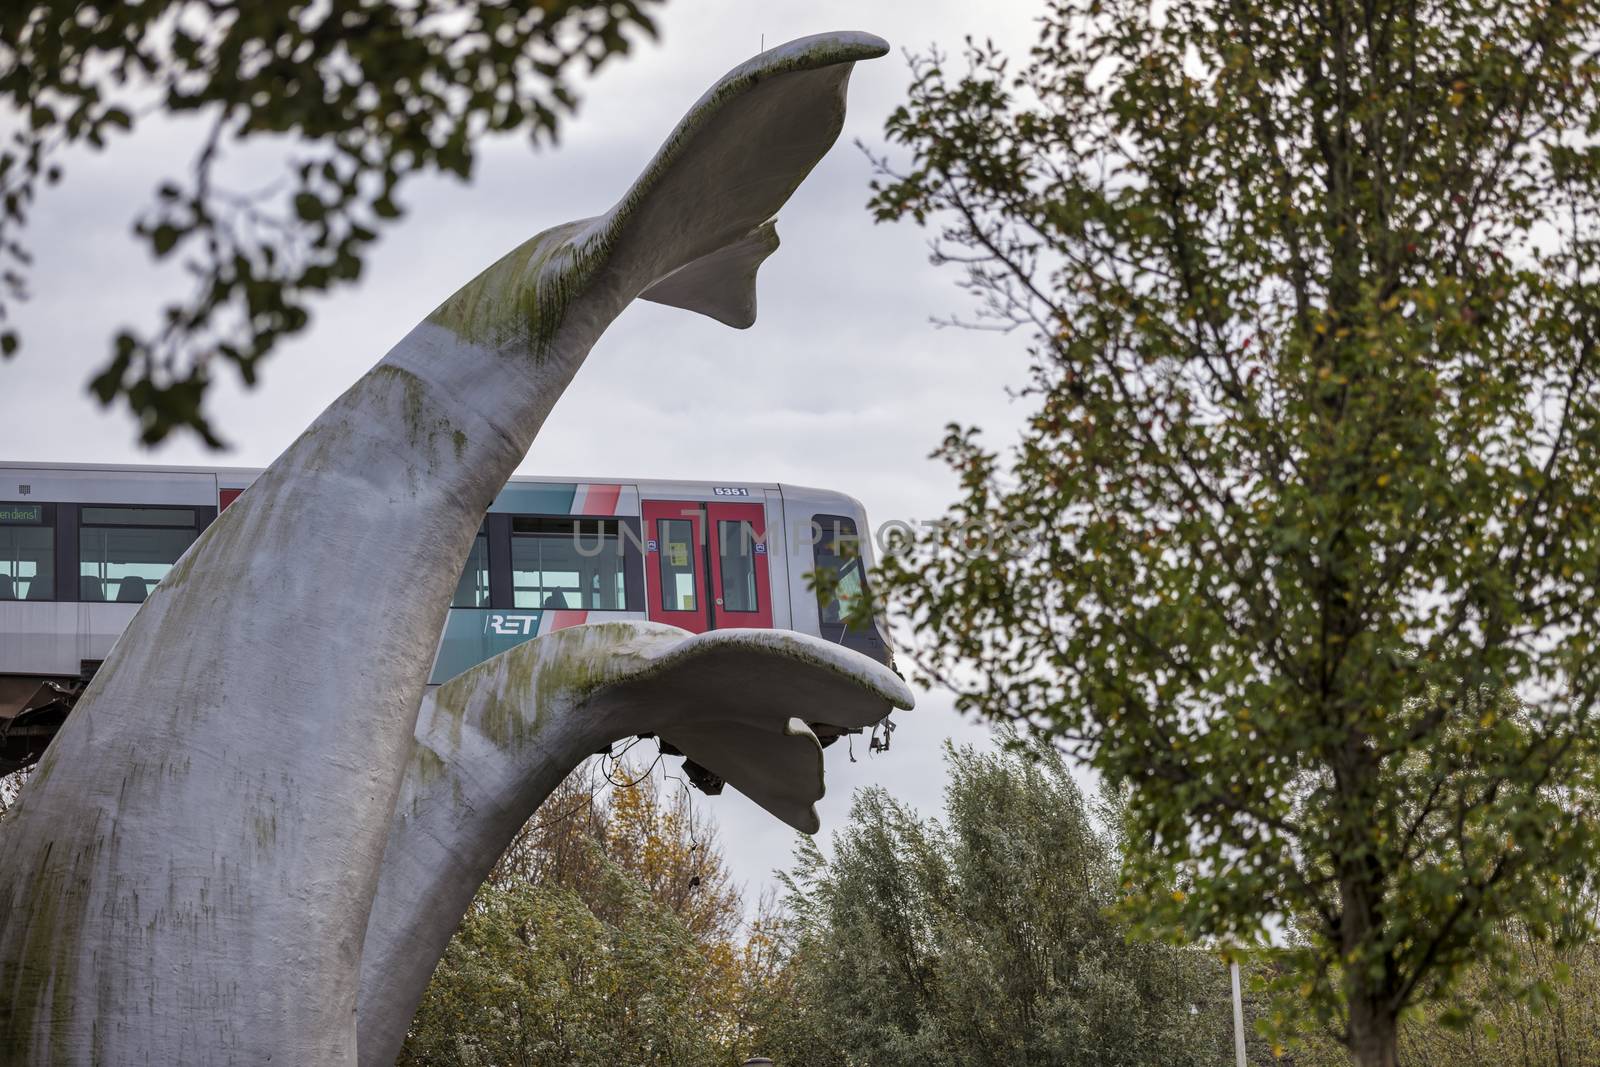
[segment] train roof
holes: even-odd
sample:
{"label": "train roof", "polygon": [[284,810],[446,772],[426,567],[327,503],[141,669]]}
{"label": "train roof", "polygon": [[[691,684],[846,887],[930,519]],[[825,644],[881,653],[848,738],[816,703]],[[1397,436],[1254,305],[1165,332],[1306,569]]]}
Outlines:
{"label": "train roof", "polygon": [[[266,468],[216,465],[187,465],[115,463],[41,462],[0,459],[0,469],[87,471],[115,473],[150,473],[211,474],[253,478],[265,472]],[[737,484],[755,488],[778,489],[781,483],[734,479],[679,479],[638,476],[598,476],[514,474],[508,481],[516,482],[564,484],[574,482],[670,485]]]}
{"label": "train roof", "polygon": [[[514,474],[506,484],[619,484],[637,486],[644,492],[692,492],[703,487],[736,486],[757,490],[771,490],[785,496],[842,499],[861,509],[860,501],[843,491],[784,482],[705,478],[697,479],[656,478],[637,476],[592,476],[536,474]],[[246,484],[262,474],[266,468],[228,466],[118,463],[39,462],[22,460],[0,459],[0,470],[14,470],[140,474],[212,475],[223,481]]]}

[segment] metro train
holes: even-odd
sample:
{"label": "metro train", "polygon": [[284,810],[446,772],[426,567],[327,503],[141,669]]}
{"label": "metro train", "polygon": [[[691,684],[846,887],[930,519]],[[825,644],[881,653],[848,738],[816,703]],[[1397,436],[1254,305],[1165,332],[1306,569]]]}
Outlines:
{"label": "metro train", "polygon": [[[437,684],[532,637],[588,621],[649,618],[696,632],[719,628],[785,628],[821,637],[893,665],[885,634],[874,625],[851,624],[850,604],[865,592],[873,554],[861,503],[841,493],[773,483],[566,479],[514,476],[489,508],[458,584],[437,648],[429,684]],[[0,774],[34,763],[144,599],[216,517],[246,491],[260,470],[221,468],[0,463]],[[813,587],[809,574],[831,570],[837,579]]]}

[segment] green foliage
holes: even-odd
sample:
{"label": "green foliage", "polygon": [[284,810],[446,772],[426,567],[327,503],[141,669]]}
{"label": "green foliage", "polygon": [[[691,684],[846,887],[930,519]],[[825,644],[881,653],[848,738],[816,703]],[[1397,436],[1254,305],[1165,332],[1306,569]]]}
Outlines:
{"label": "green foliage", "polygon": [[[1487,1064],[1521,1067],[1557,1067],[1600,1062],[1600,947],[1592,943],[1558,950],[1513,925],[1503,933],[1512,949],[1510,960],[1519,982],[1527,987],[1526,995],[1507,995],[1505,977],[1494,964],[1476,963],[1465,968],[1458,980],[1478,1009],[1470,1018],[1442,1005],[1430,1005],[1426,1011],[1409,1013],[1402,1020],[1398,1042],[1401,1062],[1435,1067],[1482,1067]],[[1349,1062],[1345,1050],[1329,1040],[1315,1038],[1293,1053],[1293,1067],[1342,1067]]]}
{"label": "green foliage", "polygon": [[[1368,1064],[1392,1064],[1398,1015],[1442,995],[1461,966],[1505,954],[1505,921],[1519,916],[1535,938],[1574,934],[1567,897],[1594,869],[1593,719],[1600,626],[1600,389],[1596,389],[1599,73],[1595,3],[1355,2],[1057,0],[1046,8],[1038,46],[1019,72],[989,45],[971,44],[964,73],[935,55],[916,60],[910,97],[886,128],[907,161],[883,165],[872,206],[879,217],[937,225],[945,259],[963,264],[981,325],[1023,329],[1033,336],[1032,419],[1006,458],[955,426],[940,451],[964,486],[943,534],[885,569],[885,584],[929,646],[924,671],[957,686],[963,709],[1040,726],[1130,791],[1128,816],[1140,842],[1130,872],[1149,926],[1168,933],[1259,943],[1274,915],[1301,923],[1306,935],[1283,982]],[[1023,528],[1035,536],[972,550],[972,533]]]}
{"label": "green foliage", "polygon": [[[60,180],[63,152],[80,144],[99,150],[152,111],[200,117],[207,131],[187,179],[164,181],[135,229],[157,260],[181,256],[193,290],[165,307],[155,331],[122,331],[90,388],[104,405],[121,398],[139,420],[145,443],[160,441],[175,428],[192,430],[213,446],[221,445],[202,408],[216,366],[231,364],[248,385],[277,341],[306,327],[310,297],[359,277],[364,255],[384,224],[403,214],[397,197],[407,177],[433,171],[469,177],[480,136],[526,129],[537,139],[555,134],[560,117],[575,107],[571,69],[593,70],[630,46],[630,31],[655,32],[646,10],[658,0],[417,0],[411,3],[156,0],[134,4],[26,0],[0,8],[0,106],[18,119],[0,154],[0,326],[8,306],[25,297],[28,254],[19,236],[43,187]],[[254,177],[251,190],[223,187],[218,166],[231,147],[286,136],[294,150],[280,181]],[[0,355],[10,357],[20,346],[15,330],[0,328]]]}
{"label": "green foliage", "polygon": [[[524,883],[505,889],[485,888],[448,948],[416,1018],[400,1063],[423,1065],[526,1064],[607,1067],[619,1063],[706,1065],[727,1062],[702,1007],[706,966],[699,945],[672,912],[655,904],[637,880],[608,864],[592,904],[561,885]],[[609,922],[596,916],[596,909],[611,914]]]}
{"label": "green foliage", "polygon": [[1454,1020],[1438,1006],[1402,1024],[1400,1043],[1404,1060],[1433,1067],[1479,1067],[1486,1063],[1538,1067],[1600,1062],[1600,945],[1590,943],[1558,951],[1514,925],[1504,932],[1511,949],[1514,975],[1528,988],[1528,996],[1506,996],[1503,976],[1491,970],[1492,964],[1475,963],[1464,972],[1461,982],[1477,1003],[1478,1010],[1471,1020]]}
{"label": "green foliage", "polygon": [[764,916],[746,938],[740,930],[741,895],[731,886],[714,832],[680,791],[665,799],[654,778],[607,780],[590,767],[574,775],[541,807],[486,881],[440,962],[411,1028],[400,1062],[425,1067],[470,1067],[481,1064],[567,1065],[670,1064],[685,1067],[738,1064],[745,1058],[748,1005],[770,971]]}
{"label": "green foliage", "polygon": [[1146,1067],[1223,1063],[1232,1049],[1226,971],[1213,956],[1152,943],[1128,943],[1127,928],[1107,913],[1118,896],[1116,849],[1095,829],[1065,762],[1046,747],[1022,747],[1004,756],[952,749],[944,823],[923,820],[876,788],[857,793],[848,829],[836,836],[830,863],[807,838],[800,841],[797,869],[787,878],[795,916],[784,974],[770,987],[775,1002],[758,1029],[757,1047],[780,1064],[958,1065],[987,1063]]}

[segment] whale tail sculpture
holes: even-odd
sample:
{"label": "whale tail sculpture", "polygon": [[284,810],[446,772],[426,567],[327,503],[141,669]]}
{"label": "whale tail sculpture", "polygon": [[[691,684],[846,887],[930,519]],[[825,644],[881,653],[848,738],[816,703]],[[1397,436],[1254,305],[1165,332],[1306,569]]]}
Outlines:
{"label": "whale tail sculpture", "polygon": [[606,214],[545,231],[514,250],[445,302],[429,319],[462,337],[497,345],[513,343],[537,353],[551,346],[559,330],[594,325],[568,313],[572,300],[601,307],[607,299],[626,303],[636,297],[699,312],[741,329],[755,320],[755,276],[761,262],[779,246],[773,215],[837,139],[844,116],[845,91],[852,62],[883,55],[888,46],[872,35],[844,33],[804,38],[758,55],[727,74],[693,106],[623,198]]}
{"label": "whale tail sculpture", "polygon": [[910,708],[912,696],[900,678],[876,662],[819,639],[787,631],[725,630],[696,635],[658,623],[618,622],[574,627],[523,644],[462,674],[424,699],[415,744],[396,809],[364,948],[358,1018],[359,1058],[364,1067],[393,1064],[436,964],[477,889],[524,823],[564,777],[597,748],[619,738],[654,732],[791,826],[810,834],[819,828],[814,804],[823,794],[822,748],[805,720],[823,717],[833,726],[858,727],[878,722],[890,707]]}
{"label": "whale tail sculpture", "polygon": [[[754,319],[754,271],[777,244],[770,219],[839,135],[850,66],[886,52],[885,42],[866,34],[838,32],[769,49],[730,72],[693,106],[625,196],[606,214],[547,230],[508,254],[442,304],[316,420],[206,532],[141,607],[42,760],[0,832],[0,1063],[354,1063],[363,950],[408,768],[428,669],[454,586],[483,514],[606,326],[639,295],[742,326]],[[681,742],[714,762],[739,756],[717,747],[718,726],[703,724]],[[649,684],[633,692],[641,707],[656,695]],[[867,687],[880,712],[894,701]],[[788,802],[775,793],[764,802],[781,813]]]}

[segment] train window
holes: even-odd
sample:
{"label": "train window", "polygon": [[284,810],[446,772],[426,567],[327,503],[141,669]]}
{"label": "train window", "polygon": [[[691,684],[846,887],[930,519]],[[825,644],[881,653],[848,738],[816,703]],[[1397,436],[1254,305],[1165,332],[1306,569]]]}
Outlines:
{"label": "train window", "polygon": [[732,612],[757,612],[755,534],[753,524],[746,520],[719,520],[718,525],[720,575],[722,584],[722,610]]}
{"label": "train window", "polygon": [[54,544],[54,508],[49,504],[0,503],[0,600],[49,600],[54,598],[55,553]]}
{"label": "train window", "polygon": [[689,519],[661,519],[657,521],[660,562],[662,609],[670,611],[697,611],[694,525]]}
{"label": "train window", "polygon": [[623,610],[626,606],[626,574],[620,523],[615,519],[513,517],[511,545],[513,607],[546,610]]}
{"label": "train window", "polygon": [[86,506],[81,510],[79,568],[80,600],[141,603],[198,536],[199,514],[193,509],[174,508]]}
{"label": "train window", "polygon": [[815,515],[812,520],[820,532],[820,538],[814,546],[814,555],[817,571],[830,570],[835,576],[832,593],[820,585],[817,590],[818,607],[822,623],[839,625],[847,618],[865,590],[864,569],[860,551],[860,540],[853,520],[843,516]]}
{"label": "train window", "polygon": [[481,530],[476,537],[451,603],[453,608],[484,608],[490,605],[488,536]]}

